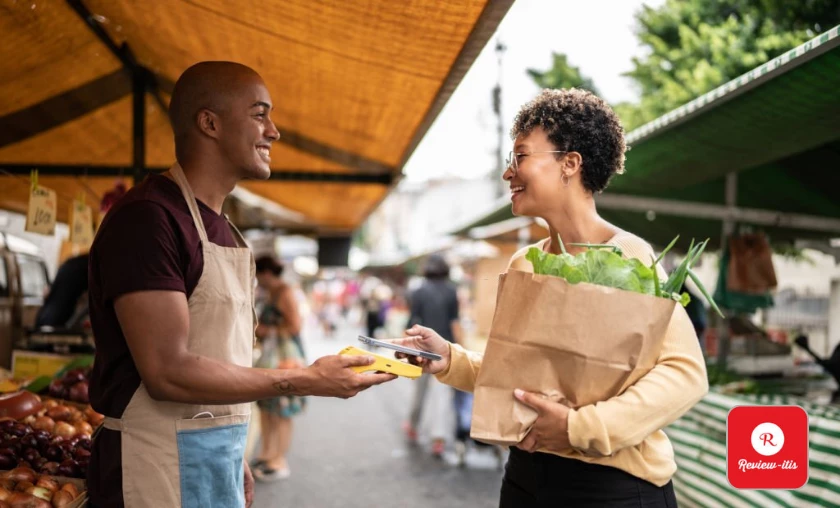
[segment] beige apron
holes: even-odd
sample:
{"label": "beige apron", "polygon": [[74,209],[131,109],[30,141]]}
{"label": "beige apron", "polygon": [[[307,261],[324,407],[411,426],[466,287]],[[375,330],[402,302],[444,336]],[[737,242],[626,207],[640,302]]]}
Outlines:
{"label": "beige apron", "polygon": [[[219,507],[230,508],[244,505],[243,484],[243,460],[250,410],[250,404],[220,405],[199,405],[154,401],[141,383],[120,419],[105,418],[104,427],[121,432],[123,491],[125,506],[129,508],[198,507]],[[192,353],[243,366],[251,366],[256,316],[253,309],[255,268],[252,255],[240,233],[231,225],[239,248],[222,247],[209,242],[195,198],[180,166],[176,163],[171,172],[182,191],[201,239],[204,264],[199,281],[188,301],[190,320],[188,350]]]}

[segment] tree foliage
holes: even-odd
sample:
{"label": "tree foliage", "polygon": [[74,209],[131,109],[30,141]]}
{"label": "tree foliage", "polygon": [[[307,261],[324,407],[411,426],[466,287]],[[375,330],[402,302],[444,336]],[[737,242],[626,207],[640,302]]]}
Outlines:
{"label": "tree foliage", "polygon": [[[627,73],[641,93],[640,103],[622,103],[613,105],[629,131],[668,112],[814,37],[840,23],[840,0],[666,0],[665,4],[657,8],[644,7],[636,16],[636,33],[646,55],[633,59],[633,69]],[[594,91],[594,84],[568,63],[564,54],[554,54],[554,67],[545,71],[527,71],[540,87],[583,87]]]}

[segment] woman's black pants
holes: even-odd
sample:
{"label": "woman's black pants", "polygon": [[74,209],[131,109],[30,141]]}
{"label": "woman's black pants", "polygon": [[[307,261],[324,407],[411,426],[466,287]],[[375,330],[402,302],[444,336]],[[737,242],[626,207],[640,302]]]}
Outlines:
{"label": "woman's black pants", "polygon": [[613,467],[594,464],[544,453],[528,453],[512,447],[501,489],[500,508],[604,507],[609,508],[651,507],[676,508],[677,504],[672,482],[660,487]]}

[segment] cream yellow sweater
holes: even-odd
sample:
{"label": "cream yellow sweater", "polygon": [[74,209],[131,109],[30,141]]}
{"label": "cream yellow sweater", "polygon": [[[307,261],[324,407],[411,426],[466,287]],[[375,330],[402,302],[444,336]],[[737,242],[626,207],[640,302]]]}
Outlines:
{"label": "cream yellow sweater", "polygon": [[[676,470],[673,447],[662,429],[683,415],[708,392],[708,383],[704,360],[695,331],[684,308],[677,305],[669,326],[657,364],[651,371],[619,395],[607,400],[573,410],[568,415],[568,431],[572,448],[555,454],[562,456],[618,468],[658,486],[666,485]],[[436,375],[440,381],[461,390],[472,392],[483,358],[482,354],[467,351],[458,345],[451,344],[451,362],[447,370]],[[643,239],[623,231],[608,242],[621,248],[625,257],[637,258],[646,264],[650,263],[653,250]],[[511,260],[509,268],[533,273],[532,265],[524,257],[530,245],[516,253]],[[544,248],[546,239],[533,246]]]}

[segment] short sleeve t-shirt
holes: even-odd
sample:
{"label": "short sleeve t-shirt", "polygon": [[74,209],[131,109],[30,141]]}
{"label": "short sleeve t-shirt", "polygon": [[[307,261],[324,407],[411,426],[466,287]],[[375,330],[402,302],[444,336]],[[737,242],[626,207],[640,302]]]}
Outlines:
{"label": "short sleeve t-shirt", "polygon": [[459,318],[459,303],[457,297],[457,292],[453,284],[447,280],[427,280],[419,288],[412,293],[410,297],[411,309],[410,324],[418,324],[432,329],[439,333],[446,341],[454,342],[454,336],[451,323]]}
{"label": "short sleeve t-shirt", "polygon": [[[96,347],[95,360],[90,379],[90,400],[94,410],[109,417],[120,418],[141,381],[116,315],[114,303],[119,297],[132,292],[155,290],[184,292],[188,299],[198,283],[203,270],[203,257],[201,241],[186,202],[178,185],[166,176],[151,175],[129,191],[108,213],[90,251],[89,282],[90,316]],[[97,437],[89,468],[89,490],[93,506],[123,506],[119,432],[103,429]],[[200,213],[210,242],[224,247],[237,247],[227,219],[199,201]]]}

